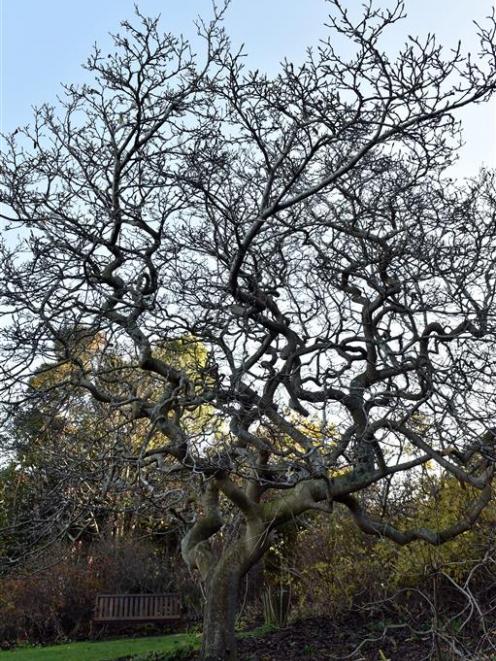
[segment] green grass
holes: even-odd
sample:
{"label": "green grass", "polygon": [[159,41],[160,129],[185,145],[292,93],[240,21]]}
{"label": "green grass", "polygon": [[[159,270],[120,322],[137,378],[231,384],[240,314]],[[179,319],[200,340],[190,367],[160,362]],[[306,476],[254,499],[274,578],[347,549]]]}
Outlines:
{"label": "green grass", "polygon": [[[20,647],[10,651],[0,651],[0,661],[111,661],[127,655],[143,655],[153,652],[160,652],[164,653],[199,647],[201,638],[200,634],[189,633],[137,638],[128,638],[91,642],[78,642],[49,646],[27,647]],[[238,638],[262,636],[277,629],[274,625],[265,625],[249,631],[238,632]]]}
{"label": "green grass", "polygon": [[0,661],[105,661],[115,659],[127,655],[135,655],[153,652],[169,652],[190,646],[199,647],[199,636],[195,634],[175,634],[165,636],[92,642],[77,642],[44,647],[28,647],[20,648],[10,651],[0,652]]}

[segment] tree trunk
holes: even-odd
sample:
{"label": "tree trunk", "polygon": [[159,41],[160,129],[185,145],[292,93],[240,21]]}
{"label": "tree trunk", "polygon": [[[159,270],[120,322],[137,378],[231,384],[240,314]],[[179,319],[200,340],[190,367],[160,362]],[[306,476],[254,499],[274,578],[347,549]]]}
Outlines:
{"label": "tree trunk", "polygon": [[235,621],[238,607],[238,597],[240,577],[239,572],[221,562],[213,571],[207,586],[207,601],[205,606],[204,617],[202,652],[201,658],[205,661],[235,661],[236,655]]}

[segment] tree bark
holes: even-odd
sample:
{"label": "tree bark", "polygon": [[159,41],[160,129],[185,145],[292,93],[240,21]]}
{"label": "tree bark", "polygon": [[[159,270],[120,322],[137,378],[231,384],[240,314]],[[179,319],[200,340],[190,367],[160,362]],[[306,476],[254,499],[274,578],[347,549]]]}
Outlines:
{"label": "tree bark", "polygon": [[220,561],[219,566],[215,567],[207,585],[207,599],[205,607],[201,658],[205,661],[236,661],[236,654],[235,622],[238,606],[238,599],[240,579],[240,574],[238,570],[230,567],[228,563]]}

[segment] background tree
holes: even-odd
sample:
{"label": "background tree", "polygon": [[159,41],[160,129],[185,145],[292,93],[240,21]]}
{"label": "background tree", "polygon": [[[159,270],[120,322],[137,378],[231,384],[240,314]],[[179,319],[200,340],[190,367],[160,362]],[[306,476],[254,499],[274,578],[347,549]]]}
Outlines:
{"label": "background tree", "polygon": [[[146,458],[146,453],[163,440],[157,432],[151,441],[142,426],[132,425],[115,409],[88,396],[87,390],[71,384],[72,365],[65,361],[60,365],[44,364],[38,367],[28,386],[29,405],[12,418],[2,448],[10,460],[1,473],[3,521],[4,540],[11,539],[0,553],[0,568],[7,570],[29,556],[45,552],[46,547],[57,541],[95,540],[108,534],[111,528],[116,537],[139,534],[152,535],[161,530],[174,543],[182,523],[170,512],[183,498],[181,486],[170,475],[164,490],[153,486],[161,472],[155,457]],[[101,355],[101,348],[107,345],[101,335],[91,337],[85,329],[79,327],[66,332],[66,338],[81,361],[99,366],[100,372],[106,372],[106,387],[112,387],[112,373],[118,370],[120,387],[127,381],[127,389],[152,392],[158,387],[153,378],[132,368],[126,370],[125,360],[114,348]],[[206,361],[206,351],[196,342],[186,337],[169,344],[166,350],[156,347],[153,354],[170,358],[187,373]],[[197,408],[183,423],[191,437],[207,426],[212,407]],[[162,497],[168,503],[166,508],[160,507]]]}
{"label": "background tree", "polygon": [[[199,569],[206,586],[203,657],[213,659],[235,658],[234,624],[240,579],[270,546],[274,529],[309,509],[331,512],[333,500],[344,504],[362,530],[405,544],[419,538],[437,546],[471,527],[489,501],[494,467],[495,277],[492,257],[495,241],[494,174],[487,171],[466,182],[451,182],[448,169],[456,157],[460,130],[453,113],[470,104],[488,101],[496,86],[495,22],[479,27],[480,51],[476,60],[457,51],[445,54],[432,35],[422,39],[409,38],[393,60],[380,49],[381,33],[403,16],[402,2],[383,12],[368,5],[356,22],[333,0],[329,39],[310,52],[300,67],[285,61],[276,77],[243,70],[241,54],[231,53],[218,10],[212,22],[197,25],[206,51],[198,59],[184,40],[159,33],[157,21],[142,18],[115,37],[116,52],[105,58],[97,49],[87,62],[93,83],[67,86],[59,109],[44,107],[37,111],[33,125],[6,137],[1,178],[5,220],[30,232],[20,249],[3,248],[1,295],[7,321],[4,329],[4,401],[8,414],[30,404],[24,387],[40,360],[58,367],[70,365],[69,385],[82,389],[142,432],[144,447],[159,434],[168,440],[137,455],[160,467],[155,488],[183,475],[184,495],[199,490],[202,506],[189,501],[181,517],[192,524],[182,543],[185,561]],[[402,529],[367,514],[360,497],[372,487],[386,498],[411,474],[429,461],[478,493],[463,515],[443,529]],[[102,335],[102,357],[117,347],[126,355],[125,366],[82,359],[65,330],[82,326]],[[209,359],[191,371],[152,350],[191,336],[204,345]],[[205,404],[215,409],[215,421],[190,434],[187,421]],[[300,428],[303,415],[322,419],[320,439]],[[130,386],[130,368],[154,387]],[[341,426],[338,442],[326,432],[329,418]],[[336,33],[348,44],[343,54],[334,47]]]}

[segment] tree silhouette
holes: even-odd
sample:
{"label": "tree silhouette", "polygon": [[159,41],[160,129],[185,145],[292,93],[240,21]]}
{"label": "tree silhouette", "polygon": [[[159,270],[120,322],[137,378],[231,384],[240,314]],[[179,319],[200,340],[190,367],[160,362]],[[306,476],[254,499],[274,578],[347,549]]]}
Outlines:
{"label": "tree silhouette", "polygon": [[[470,528],[490,499],[495,456],[495,176],[490,170],[462,183],[451,180],[448,172],[458,153],[460,129],[454,113],[463,107],[488,100],[496,87],[495,20],[479,27],[480,51],[476,60],[458,50],[446,54],[431,35],[423,40],[410,37],[393,60],[380,49],[382,33],[404,16],[403,3],[383,11],[368,5],[355,23],[337,0],[330,0],[330,37],[309,52],[302,66],[283,62],[276,77],[244,70],[241,53],[233,53],[222,27],[223,8],[197,26],[205,51],[197,57],[184,39],[159,33],[158,21],[138,16],[137,24],[125,23],[108,58],[96,49],[87,63],[92,85],[67,85],[59,107],[38,109],[33,125],[7,137],[1,167],[2,216],[13,227],[24,227],[23,243],[16,250],[3,246],[0,294],[4,312],[3,402],[8,415],[29,404],[28,380],[41,362],[70,367],[68,381],[143,429],[144,449],[134,460],[157,472],[154,487],[182,477],[185,507],[180,516],[190,526],[182,545],[185,561],[198,568],[207,588],[202,657],[209,659],[235,659],[234,626],[240,580],[270,546],[276,527],[310,509],[331,512],[333,502],[344,504],[362,530],[404,544],[419,538],[438,545]],[[366,511],[364,497],[371,486],[387,495],[402,487],[402,475],[413,473],[429,461],[480,493],[464,516],[444,530],[400,529]],[[102,338],[102,355],[116,346],[127,355],[125,368],[82,359],[67,335],[67,328],[85,328]],[[201,343],[209,356],[192,370],[153,351],[184,338]],[[186,422],[205,404],[215,411],[201,430],[190,434]],[[320,421],[320,435],[306,429],[304,418]],[[349,44],[342,54],[334,47],[336,33]],[[337,439],[327,432],[329,420],[341,430]],[[140,378],[153,380],[154,388],[135,387]]]}

